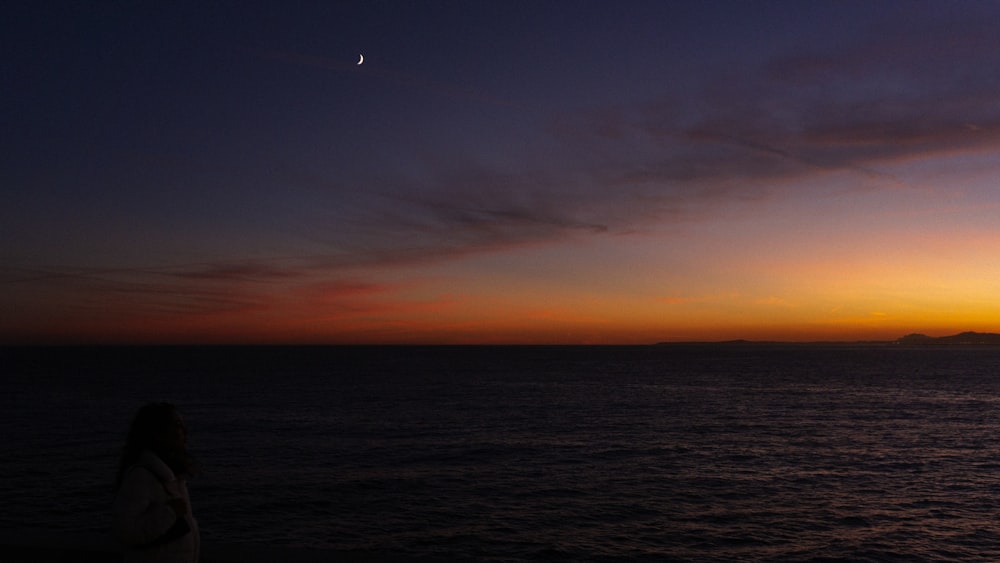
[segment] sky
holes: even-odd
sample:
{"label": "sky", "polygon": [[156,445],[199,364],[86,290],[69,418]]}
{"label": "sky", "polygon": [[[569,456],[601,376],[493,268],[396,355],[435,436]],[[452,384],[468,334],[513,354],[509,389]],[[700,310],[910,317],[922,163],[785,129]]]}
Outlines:
{"label": "sky", "polygon": [[1000,330],[1000,30],[1000,3],[921,1],[465,1],[107,2],[6,2],[0,10],[0,124],[0,343],[407,344],[632,344],[699,340],[883,340],[918,332],[933,335]]}

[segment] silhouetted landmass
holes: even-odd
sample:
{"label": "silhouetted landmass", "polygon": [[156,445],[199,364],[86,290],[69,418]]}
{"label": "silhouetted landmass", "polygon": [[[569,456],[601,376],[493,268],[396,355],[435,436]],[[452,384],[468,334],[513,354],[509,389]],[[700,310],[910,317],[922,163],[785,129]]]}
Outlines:
{"label": "silhouetted landmass", "polygon": [[802,342],[761,341],[743,340],[713,341],[661,342],[656,345],[740,346],[768,346],[778,345],[787,346],[796,345],[861,346],[892,346],[896,345],[919,346],[1000,346],[1000,333],[982,333],[967,331],[955,335],[939,337],[933,337],[917,333],[910,334],[891,341],[824,341]]}
{"label": "silhouetted landmass", "polygon": [[655,346],[691,346],[722,347],[757,347],[778,346],[782,347],[797,346],[828,346],[832,347],[859,346],[889,346],[895,344],[895,341],[877,341],[873,340],[857,341],[788,341],[766,340],[753,340],[738,339],[723,341],[671,341],[657,342]]}
{"label": "silhouetted landmass", "polygon": [[895,340],[895,344],[929,346],[1000,346],[1000,334],[994,333],[979,333],[970,331],[949,336],[937,337],[932,337],[922,334],[910,334]]}

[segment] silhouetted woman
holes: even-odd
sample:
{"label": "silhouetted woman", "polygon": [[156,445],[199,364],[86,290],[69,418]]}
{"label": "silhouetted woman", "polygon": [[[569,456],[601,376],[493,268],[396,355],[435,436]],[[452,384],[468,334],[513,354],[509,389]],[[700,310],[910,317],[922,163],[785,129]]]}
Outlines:
{"label": "silhouetted woman", "polygon": [[114,530],[118,539],[125,547],[125,563],[195,563],[199,560],[200,538],[197,523],[192,514],[185,479],[195,471],[195,463],[187,452],[187,432],[177,408],[168,403],[150,403],[139,409],[131,424],[117,474],[117,490],[113,510]]}

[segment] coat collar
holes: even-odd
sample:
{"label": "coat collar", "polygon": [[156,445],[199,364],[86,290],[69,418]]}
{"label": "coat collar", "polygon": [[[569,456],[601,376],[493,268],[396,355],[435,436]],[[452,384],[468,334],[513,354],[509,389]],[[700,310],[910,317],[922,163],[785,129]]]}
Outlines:
{"label": "coat collar", "polygon": [[176,477],[174,473],[161,458],[152,452],[147,450],[140,457],[136,465],[144,467],[150,471],[160,480],[164,482],[176,481]]}

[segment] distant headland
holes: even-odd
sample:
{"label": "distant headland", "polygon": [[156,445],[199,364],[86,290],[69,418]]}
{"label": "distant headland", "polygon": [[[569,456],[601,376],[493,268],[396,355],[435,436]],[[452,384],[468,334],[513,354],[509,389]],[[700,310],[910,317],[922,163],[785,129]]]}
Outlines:
{"label": "distant headland", "polygon": [[1000,333],[984,333],[968,331],[953,335],[938,337],[933,337],[917,333],[908,334],[895,340],[836,341],[792,342],[742,340],[687,342],[661,342],[656,345],[688,344],[730,346],[779,345],[821,345],[842,346],[846,345],[883,346],[903,345],[908,346],[1000,346]]}
{"label": "distant headland", "polygon": [[932,337],[922,334],[915,333],[904,336],[893,342],[896,344],[906,345],[935,346],[950,346],[954,345],[961,346],[1000,346],[1000,334],[994,333],[979,333],[970,331],[949,336],[937,337]]}

